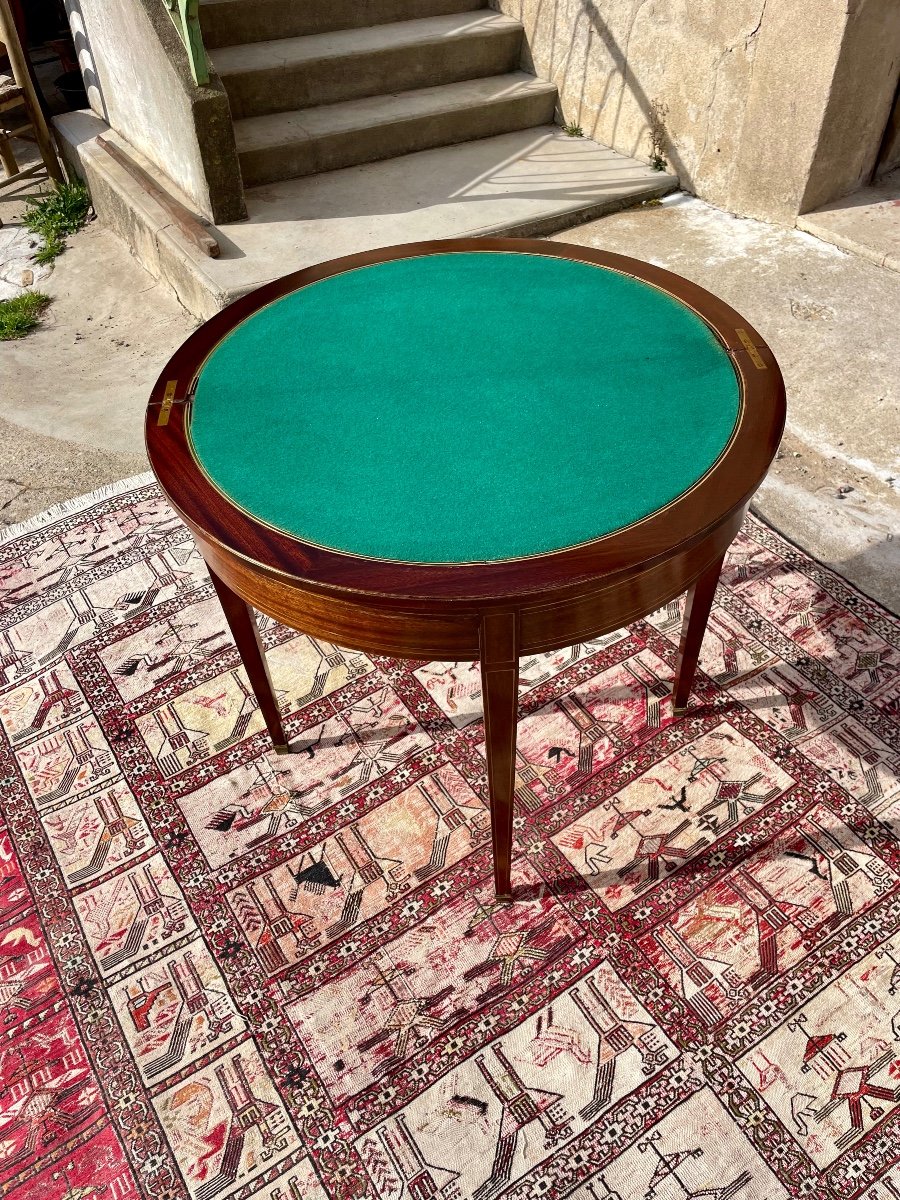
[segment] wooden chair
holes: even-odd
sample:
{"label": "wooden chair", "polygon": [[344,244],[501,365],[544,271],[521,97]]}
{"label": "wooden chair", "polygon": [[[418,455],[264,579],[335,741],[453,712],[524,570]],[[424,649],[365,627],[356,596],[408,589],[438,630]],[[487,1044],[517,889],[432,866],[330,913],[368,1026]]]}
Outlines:
{"label": "wooden chair", "polygon": [[[12,75],[0,75],[0,158],[5,174],[0,177],[0,189],[33,174],[45,167],[51,179],[58,184],[65,180],[32,80],[8,0],[0,0],[0,43],[4,44],[12,69]],[[23,137],[36,143],[40,151],[42,160],[20,169],[11,142],[12,137]],[[13,127],[5,113],[23,106],[25,110],[26,121]]]}

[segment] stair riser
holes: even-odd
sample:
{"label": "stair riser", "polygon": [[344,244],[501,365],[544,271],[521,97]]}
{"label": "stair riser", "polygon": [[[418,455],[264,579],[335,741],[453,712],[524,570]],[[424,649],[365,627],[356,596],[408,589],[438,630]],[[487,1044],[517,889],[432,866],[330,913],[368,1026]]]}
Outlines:
{"label": "stair riser", "polygon": [[399,156],[418,151],[520,130],[552,122],[555,104],[555,93],[515,97],[460,111],[414,117],[376,128],[357,129],[282,146],[244,152],[239,155],[245,188]]}
{"label": "stair riser", "polygon": [[380,24],[467,12],[485,7],[485,0],[305,0],[299,3],[287,3],[282,0],[221,0],[200,5],[201,24],[206,47],[211,48],[353,28],[365,28]]}
{"label": "stair riser", "polygon": [[451,83],[510,72],[518,66],[521,48],[522,29],[514,27],[497,32],[461,36],[414,45],[389,47],[377,53],[358,54],[345,58],[326,58],[288,67],[276,67],[223,76],[234,120]]}

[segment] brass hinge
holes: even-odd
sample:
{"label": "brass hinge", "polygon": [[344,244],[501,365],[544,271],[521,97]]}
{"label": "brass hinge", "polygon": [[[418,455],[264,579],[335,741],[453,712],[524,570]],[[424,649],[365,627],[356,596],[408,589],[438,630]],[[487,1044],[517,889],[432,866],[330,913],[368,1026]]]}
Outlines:
{"label": "brass hinge", "polygon": [[157,426],[164,426],[168,424],[171,410],[175,399],[175,394],[177,387],[177,380],[169,380],[166,384],[162,404],[158,415],[157,422]]}
{"label": "brass hinge", "polygon": [[762,370],[768,370],[767,365],[761,356],[758,349],[745,328],[736,328],[735,332],[748,354],[757,369]]}

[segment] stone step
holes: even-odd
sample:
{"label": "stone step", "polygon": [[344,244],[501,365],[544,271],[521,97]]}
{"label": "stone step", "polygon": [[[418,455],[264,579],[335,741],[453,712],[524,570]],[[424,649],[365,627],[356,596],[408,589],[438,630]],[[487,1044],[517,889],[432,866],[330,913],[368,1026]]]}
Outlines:
{"label": "stone step", "polygon": [[172,288],[187,309],[203,320],[250,290],[283,274],[342,255],[405,242],[483,235],[546,236],[616,209],[662,195],[678,186],[676,179],[585,138],[572,138],[553,125],[525,129],[392,159],[247,189],[248,220],[214,228],[222,255],[211,259],[189,243],[172,223],[171,214],[96,142],[98,133],[115,143],[165,190],[189,206],[190,199],[90,110],[59,116],[53,120],[67,162],[86,177],[98,217],[128,243],[144,267]]}
{"label": "stone step", "polygon": [[486,0],[292,0],[201,0],[199,12],[204,41],[208,49],[362,27],[471,11],[484,8]]}
{"label": "stone step", "polygon": [[210,58],[228,94],[234,120],[342,102],[506,73],[519,67],[523,30],[521,23],[491,10],[454,14],[392,24],[226,47],[214,51]]}
{"label": "stone step", "polygon": [[419,151],[552,123],[557,96],[556,86],[521,72],[509,74],[253,118],[235,121],[235,133],[245,188],[410,154]]}

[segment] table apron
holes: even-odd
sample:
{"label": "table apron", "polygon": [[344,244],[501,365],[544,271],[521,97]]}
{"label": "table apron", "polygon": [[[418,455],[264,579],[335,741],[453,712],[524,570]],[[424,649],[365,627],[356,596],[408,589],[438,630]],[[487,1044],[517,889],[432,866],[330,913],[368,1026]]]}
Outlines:
{"label": "table apron", "polygon": [[655,611],[681,595],[725,552],[740,528],[746,510],[742,510],[701,541],[610,586],[599,588],[560,603],[528,606],[520,609],[520,654],[546,652],[597,638],[621,628]]}
{"label": "table apron", "polygon": [[490,607],[458,601],[410,602],[410,609],[382,608],[364,599],[337,597],[303,585],[303,581],[281,579],[204,539],[197,529],[192,530],[207,564],[228,586],[254,608],[289,627],[351,650],[419,660],[467,661],[479,659],[481,621],[488,612],[504,611],[518,613],[519,655],[550,651],[596,638],[620,628],[660,608],[687,590],[709,565],[725,551],[741,526],[744,510],[732,514],[705,537],[685,549],[677,548],[663,560],[605,583],[602,578],[585,581],[576,594],[547,602],[536,596],[498,598]]}

